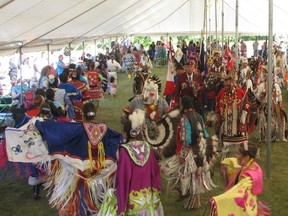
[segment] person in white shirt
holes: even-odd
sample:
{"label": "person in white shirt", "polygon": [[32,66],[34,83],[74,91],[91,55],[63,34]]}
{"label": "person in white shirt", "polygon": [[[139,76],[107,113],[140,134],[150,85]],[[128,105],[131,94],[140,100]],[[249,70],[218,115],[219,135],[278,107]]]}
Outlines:
{"label": "person in white shirt", "polygon": [[259,43],[257,39],[253,42],[252,47],[253,45],[253,55],[254,57],[258,57],[258,49]]}
{"label": "person in white shirt", "polygon": [[244,88],[245,92],[245,93],[250,89],[251,92],[253,92],[253,84],[251,78],[251,70],[248,70],[246,74],[245,89]]}
{"label": "person in white shirt", "polygon": [[134,43],[134,47],[139,51],[140,51],[140,41],[138,39],[137,42]]}
{"label": "person in white shirt", "polygon": [[114,56],[112,54],[109,58],[108,56],[107,65],[108,72],[109,71],[113,72],[117,72],[121,69],[121,65],[116,61]]}
{"label": "person in white shirt", "polygon": [[239,83],[243,86],[245,84],[246,76],[248,70],[251,70],[249,66],[248,67],[248,62],[247,58],[244,58],[242,61],[242,68],[240,72],[240,82],[242,83]]}

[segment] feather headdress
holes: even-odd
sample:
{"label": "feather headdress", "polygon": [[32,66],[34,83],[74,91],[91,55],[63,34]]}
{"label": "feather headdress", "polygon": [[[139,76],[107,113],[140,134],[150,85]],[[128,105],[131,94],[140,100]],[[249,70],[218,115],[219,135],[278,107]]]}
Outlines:
{"label": "feather headdress", "polygon": [[131,122],[132,128],[133,129],[137,129],[135,128],[142,127],[140,126],[144,123],[145,117],[145,111],[140,109],[137,109],[128,117]]}

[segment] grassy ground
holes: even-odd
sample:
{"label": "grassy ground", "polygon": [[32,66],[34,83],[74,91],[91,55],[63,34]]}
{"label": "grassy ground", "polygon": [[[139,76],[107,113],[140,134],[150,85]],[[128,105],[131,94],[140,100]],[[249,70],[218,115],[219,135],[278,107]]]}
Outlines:
{"label": "grassy ground", "polygon": [[[28,184],[27,178],[16,179],[11,173],[5,178],[0,180],[0,216],[52,216],[57,215],[56,209],[50,207],[45,196],[45,191],[41,191],[42,197],[40,200],[32,200],[32,189]],[[288,143],[280,142],[271,144],[271,179],[264,178],[264,191],[260,199],[267,202],[270,206],[274,215],[280,216],[284,216],[288,214],[288,202],[285,201],[287,196],[286,188],[288,187],[287,179],[288,173],[286,152],[288,152]],[[97,117],[99,121],[107,123],[110,128],[121,131],[120,118],[123,107],[128,103],[128,98],[132,97],[132,80],[128,80],[126,74],[119,74],[118,79],[118,92],[116,98],[111,98],[107,95],[101,102]],[[219,187],[201,197],[202,207],[197,210],[184,210],[182,202],[174,202],[177,198],[178,194],[170,191],[167,195],[165,188],[166,182],[163,178],[163,192],[161,197],[164,208],[165,214],[169,216],[180,215],[186,215],[201,216],[204,214],[209,197],[222,193],[223,187],[219,173],[218,163],[214,169],[214,181]],[[258,160],[264,171],[264,176],[266,176],[266,144],[257,143],[261,150],[261,156]],[[156,68],[152,71],[161,77],[163,87],[165,84],[166,68]],[[286,88],[283,92],[283,99],[287,101],[288,94]],[[256,142],[255,134],[250,138]]]}

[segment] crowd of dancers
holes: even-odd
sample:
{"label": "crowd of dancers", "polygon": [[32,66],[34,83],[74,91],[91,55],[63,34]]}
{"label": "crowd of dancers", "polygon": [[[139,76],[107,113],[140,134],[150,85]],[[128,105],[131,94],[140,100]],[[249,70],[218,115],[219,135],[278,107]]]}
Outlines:
{"label": "crowd of dancers", "polygon": [[[215,188],[213,180],[212,168],[219,158],[226,188],[223,194],[210,198],[209,207],[209,215],[271,215],[269,208],[257,199],[257,195],[261,194],[263,189],[263,176],[261,167],[255,162],[259,150],[248,138],[255,129],[259,131],[259,140],[265,143],[267,124],[267,77],[268,73],[266,59],[257,55],[247,59],[244,51],[239,66],[235,53],[227,45],[223,54],[218,47],[210,46],[211,51],[205,50],[201,41],[195,44],[191,40],[183,53],[183,43],[173,50],[171,42],[165,47],[160,43],[156,44],[168,52],[163,56],[164,64],[168,64],[167,78],[163,98],[161,94],[161,81],[157,75],[153,73],[151,59],[156,57],[150,51],[146,52],[141,44],[127,49],[127,53],[121,56],[119,47],[116,43],[112,50],[94,60],[88,55],[82,55],[83,64],[65,64],[61,54],[55,68],[48,66],[43,68],[37,84],[31,86],[32,98],[27,93],[24,99],[26,109],[25,118],[14,125],[12,120],[7,126],[1,146],[1,168],[5,167],[9,161],[19,164],[25,168],[30,176],[29,183],[34,186],[34,198],[39,198],[41,184],[48,191],[50,204],[57,209],[59,215],[164,215],[160,194],[162,190],[162,178],[167,180],[166,189],[169,194],[173,189],[179,193],[178,201],[182,201],[185,209],[201,208],[200,195]],[[112,130],[105,124],[96,122],[99,101],[106,91],[114,98],[116,94],[117,73],[121,68],[125,69],[129,78],[133,80],[133,96],[123,111],[121,121],[123,128],[123,133]],[[281,90],[286,85],[284,56],[281,51],[276,49],[272,95],[273,111],[273,137],[275,141],[280,140],[286,141],[286,115],[283,106]],[[18,93],[14,90],[12,95],[15,100],[23,96],[21,88]],[[209,135],[207,128],[214,127],[215,131],[209,129],[213,135]]]}

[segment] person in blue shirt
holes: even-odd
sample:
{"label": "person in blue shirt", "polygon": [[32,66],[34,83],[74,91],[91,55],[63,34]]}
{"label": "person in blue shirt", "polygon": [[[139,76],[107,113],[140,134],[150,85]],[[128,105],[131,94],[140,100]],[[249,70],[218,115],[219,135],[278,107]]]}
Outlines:
{"label": "person in blue shirt", "polygon": [[[21,86],[21,84],[22,83],[18,82],[16,78],[12,78],[14,79],[11,82],[12,85],[11,90],[11,95],[14,100],[20,100],[21,92],[24,93],[28,90],[28,84],[23,82]],[[24,100],[25,100],[25,97],[23,93],[22,95]],[[21,90],[22,88],[22,92]]]}
{"label": "person in blue shirt", "polygon": [[59,77],[63,72],[65,68],[69,68],[68,67],[63,61],[63,55],[59,55],[58,60],[56,63],[57,69],[57,73]]}
{"label": "person in blue shirt", "polygon": [[[72,103],[73,104],[78,101],[82,100],[82,96],[81,92],[77,89],[77,87],[69,83],[68,82],[69,70],[68,68],[63,70],[65,71],[60,75],[60,79],[61,83],[59,84],[59,88],[61,89],[65,89],[66,92],[68,96]],[[75,117],[74,108],[73,106],[69,106],[68,111],[68,113],[70,118],[73,117],[73,118]]]}

